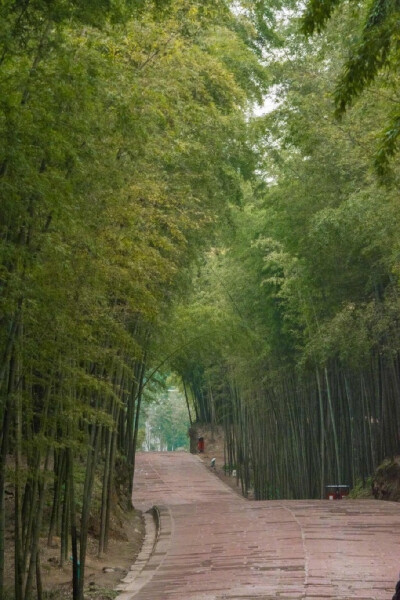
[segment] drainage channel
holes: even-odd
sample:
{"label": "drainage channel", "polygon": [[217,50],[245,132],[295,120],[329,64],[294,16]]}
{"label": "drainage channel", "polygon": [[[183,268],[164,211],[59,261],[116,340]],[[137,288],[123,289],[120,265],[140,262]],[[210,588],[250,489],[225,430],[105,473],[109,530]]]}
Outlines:
{"label": "drainage channel", "polygon": [[166,555],[170,545],[171,537],[171,517],[170,512],[167,507],[161,506],[154,506],[144,514],[145,524],[145,538],[140,552],[135,562],[131,567],[127,575],[115,589],[121,593],[114,600],[132,600],[136,595],[152,578],[155,572],[162,563]]}

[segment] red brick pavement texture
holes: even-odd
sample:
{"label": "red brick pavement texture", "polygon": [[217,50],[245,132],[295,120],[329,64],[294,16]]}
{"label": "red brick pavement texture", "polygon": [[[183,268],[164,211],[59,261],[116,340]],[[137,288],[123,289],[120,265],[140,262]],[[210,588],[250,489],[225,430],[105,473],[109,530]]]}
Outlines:
{"label": "red brick pavement texture", "polygon": [[145,511],[154,505],[161,507],[161,535],[146,569],[145,584],[139,589],[134,587],[122,598],[138,600],[169,600],[328,599],[391,600],[400,567],[400,505],[392,502],[343,500],[339,501],[317,500],[253,502],[242,499],[212,473],[197,456],[180,453],[142,453],[137,456],[133,500],[135,507]]}

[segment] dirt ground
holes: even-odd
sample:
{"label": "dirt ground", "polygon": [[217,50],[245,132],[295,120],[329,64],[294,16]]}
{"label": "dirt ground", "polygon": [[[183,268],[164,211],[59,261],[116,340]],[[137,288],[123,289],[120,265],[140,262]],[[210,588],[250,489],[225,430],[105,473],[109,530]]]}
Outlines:
{"label": "dirt ground", "polygon": [[[121,511],[118,516],[114,515],[107,553],[100,559],[97,555],[98,541],[94,535],[89,535],[85,579],[85,599],[90,600],[111,600],[117,596],[115,589],[119,582],[123,579],[138,555],[143,541],[144,533],[144,524],[140,511],[133,511],[127,514]],[[42,538],[40,551],[42,570],[43,588],[46,592],[46,598],[53,600],[59,600],[70,599],[72,594],[72,570],[70,560],[60,567],[60,538],[54,537],[51,549],[47,545],[47,538]],[[13,589],[14,558],[12,550],[13,542],[13,533],[10,528],[7,532],[7,539],[9,546],[6,553],[6,572],[9,576],[5,582],[5,588]]]}
{"label": "dirt ground", "polygon": [[[204,453],[199,453],[198,455],[207,467],[211,471],[238,494],[242,496],[241,486],[239,480],[233,476],[227,475],[224,469],[225,460],[224,451],[224,437],[223,428],[218,426],[211,429],[210,425],[197,425],[196,428],[198,437],[204,437]],[[215,467],[211,467],[211,460],[215,457]],[[250,491],[247,498],[251,499],[253,497]]]}

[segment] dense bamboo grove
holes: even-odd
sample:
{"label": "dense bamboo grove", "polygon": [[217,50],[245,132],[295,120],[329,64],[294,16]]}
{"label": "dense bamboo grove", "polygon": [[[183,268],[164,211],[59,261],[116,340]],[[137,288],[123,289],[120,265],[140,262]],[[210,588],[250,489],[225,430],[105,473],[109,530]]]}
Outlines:
{"label": "dense bamboo grove", "polygon": [[235,425],[230,424],[234,432],[231,438],[233,464],[239,464],[245,492],[252,486],[257,499],[325,497],[325,485],[339,482],[353,485],[360,478],[366,478],[373,473],[383,457],[392,456],[398,452],[398,400],[399,384],[398,365],[378,357],[371,357],[369,368],[362,372],[347,371],[341,364],[333,364],[312,376],[299,378],[288,376],[278,379],[272,389],[254,391],[249,400],[239,399],[245,406],[239,408],[245,413]]}
{"label": "dense bamboo grove", "polygon": [[[400,357],[398,347],[398,330],[391,340],[385,331],[380,331],[382,338],[378,341],[370,339],[371,347],[357,360],[337,356],[311,357],[305,365],[301,355],[294,361],[280,365],[272,364],[269,357],[254,354],[245,340],[246,353],[242,356],[237,348],[241,332],[232,333],[235,317],[228,308],[227,323],[213,322],[211,336],[219,348],[219,356],[209,357],[208,348],[200,347],[194,361],[203,360],[204,369],[200,378],[185,357],[177,368],[184,366],[183,375],[191,393],[198,419],[203,422],[223,424],[225,430],[227,465],[230,470],[236,469],[245,495],[252,488],[256,499],[325,497],[325,485],[337,483],[354,485],[369,478],[385,457],[392,457],[400,452]],[[381,314],[385,326],[395,324]],[[378,313],[386,310],[383,304],[374,308]],[[214,360],[226,367],[216,370]],[[227,354],[233,349],[236,355]]]}
{"label": "dense bamboo grove", "polygon": [[[73,598],[83,600],[85,581],[85,563],[90,517],[100,519],[99,555],[107,549],[111,506],[116,500],[116,490],[126,489],[119,501],[129,503],[134,467],[141,400],[149,378],[169,353],[162,345],[161,330],[174,301],[189,285],[188,269],[194,258],[208,244],[216,224],[227,209],[228,199],[241,197],[241,181],[251,169],[253,151],[247,142],[245,113],[252,104],[263,97],[265,72],[257,57],[259,35],[256,15],[234,15],[226,2],[93,2],[80,1],[33,2],[6,2],[1,4],[0,67],[0,399],[0,598],[6,597],[4,573],[5,555],[14,552],[14,598],[20,600],[43,597],[39,540],[61,537],[60,564],[73,559]],[[93,512],[94,487],[100,479],[102,490],[99,514]],[[5,548],[5,538],[10,539],[10,527],[14,527],[14,549]]]}
{"label": "dense bamboo grove", "polygon": [[[273,75],[271,95],[275,103],[264,116],[257,117],[252,127],[258,151],[257,177],[245,185],[241,205],[231,207],[231,220],[194,275],[192,295],[178,306],[173,324],[184,340],[190,330],[201,336],[196,346],[174,358],[174,366],[191,392],[198,420],[225,425],[227,469],[236,469],[245,494],[252,487],[256,499],[323,497],[326,484],[354,484],[359,480],[365,481],[384,458],[400,453],[400,426],[399,229],[400,220],[398,156],[396,152],[397,127],[387,125],[396,113],[400,96],[397,73],[398,50],[390,39],[396,11],[390,9],[374,22],[370,5],[334,12],[334,3],[309,2],[303,22],[305,31],[324,30],[319,36],[307,41],[299,32],[297,20],[280,22],[280,30],[286,50],[273,53],[265,62]],[[386,27],[388,54],[376,56],[379,33],[374,28]],[[359,70],[352,84],[347,74],[357,62]],[[342,119],[335,120],[335,102]]]}

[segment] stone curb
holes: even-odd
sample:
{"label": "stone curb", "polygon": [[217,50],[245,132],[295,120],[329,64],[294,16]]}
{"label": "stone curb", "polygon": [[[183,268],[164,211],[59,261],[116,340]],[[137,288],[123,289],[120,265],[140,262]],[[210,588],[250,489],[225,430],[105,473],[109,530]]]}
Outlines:
{"label": "stone curb", "polygon": [[170,546],[172,529],[172,521],[170,512],[168,508],[163,506],[154,506],[144,514],[146,532],[143,544],[140,552],[135,562],[131,567],[129,572],[117,587],[116,590],[121,592],[114,600],[131,600],[151,579],[156,571],[163,561]]}

